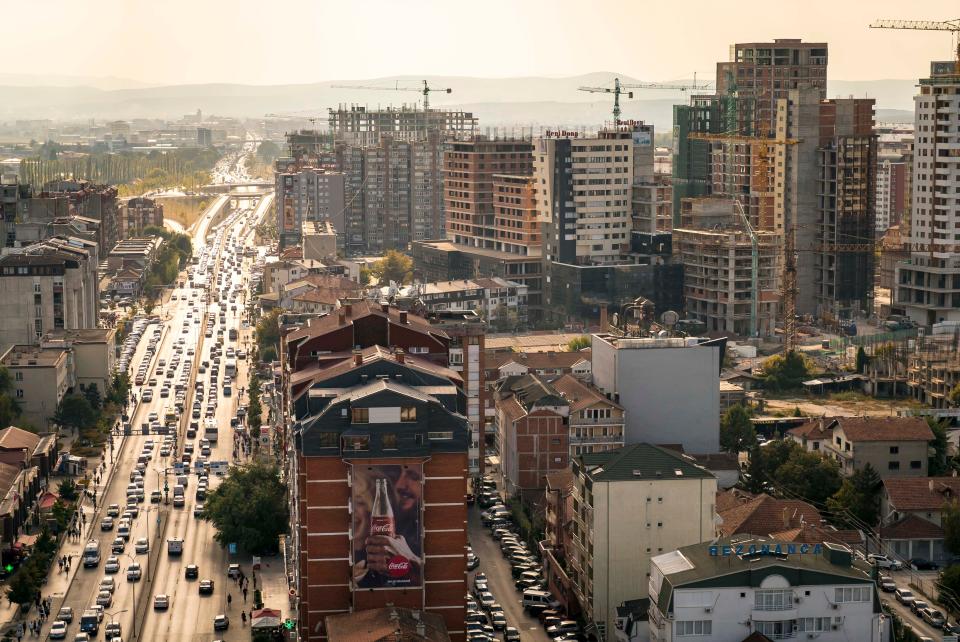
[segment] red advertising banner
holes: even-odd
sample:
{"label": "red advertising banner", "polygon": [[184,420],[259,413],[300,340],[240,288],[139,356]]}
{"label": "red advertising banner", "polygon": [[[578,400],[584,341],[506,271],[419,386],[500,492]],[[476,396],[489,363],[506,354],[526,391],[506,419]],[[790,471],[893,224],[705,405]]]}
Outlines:
{"label": "red advertising banner", "polygon": [[423,561],[422,500],[423,474],[421,465],[382,465],[364,466],[357,464],[353,466],[352,489],[353,531],[352,548],[353,578],[357,588],[420,587],[423,579],[422,569]]}

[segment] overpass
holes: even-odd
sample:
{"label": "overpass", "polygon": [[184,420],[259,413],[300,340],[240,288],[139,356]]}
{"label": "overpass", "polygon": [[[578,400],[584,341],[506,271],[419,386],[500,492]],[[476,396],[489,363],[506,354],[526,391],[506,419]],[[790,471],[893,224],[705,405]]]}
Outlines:
{"label": "overpass", "polygon": [[228,183],[207,185],[202,190],[207,193],[229,194],[233,198],[258,198],[273,191],[275,185],[271,182],[262,181],[258,182]]}

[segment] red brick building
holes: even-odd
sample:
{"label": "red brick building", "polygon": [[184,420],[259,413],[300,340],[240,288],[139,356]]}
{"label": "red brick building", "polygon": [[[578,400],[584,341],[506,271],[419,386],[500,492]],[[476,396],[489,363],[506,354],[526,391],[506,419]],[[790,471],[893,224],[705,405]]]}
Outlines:
{"label": "red brick building", "polygon": [[564,612],[571,616],[577,615],[580,610],[575,584],[565,570],[568,555],[572,554],[572,529],[574,517],[573,493],[574,479],[572,470],[568,468],[547,475],[544,497],[545,519],[545,538],[539,544],[542,557],[547,589],[560,602]]}
{"label": "red brick building", "polygon": [[542,497],[546,475],[554,471],[566,469],[569,465],[569,404],[554,387],[537,375],[508,376],[499,386],[496,393],[496,406],[498,451],[501,456],[501,474],[504,489],[509,496],[518,495],[530,497],[537,501]]}
{"label": "red brick building", "polygon": [[[393,606],[435,613],[443,618],[451,640],[464,641],[466,578],[466,520],[467,456],[471,431],[462,410],[467,406],[460,376],[446,367],[446,354],[440,351],[449,338],[420,317],[355,303],[350,311],[322,318],[287,335],[285,353],[291,364],[302,364],[287,376],[294,418],[293,497],[294,547],[300,553],[297,569],[300,639],[325,641],[324,619],[330,615]],[[380,339],[404,348],[388,350],[375,342]],[[350,349],[372,339],[374,344],[361,350]],[[413,348],[426,348],[415,355],[406,353]]]}
{"label": "red brick building", "polygon": [[328,353],[335,352],[349,352],[354,349],[377,345],[394,348],[401,348],[408,353],[444,366],[448,365],[448,356],[450,337],[440,328],[434,326],[421,317],[385,304],[379,305],[366,302],[344,304],[337,312],[321,317],[309,319],[303,326],[287,334],[284,338],[287,364],[291,371],[296,371]]}

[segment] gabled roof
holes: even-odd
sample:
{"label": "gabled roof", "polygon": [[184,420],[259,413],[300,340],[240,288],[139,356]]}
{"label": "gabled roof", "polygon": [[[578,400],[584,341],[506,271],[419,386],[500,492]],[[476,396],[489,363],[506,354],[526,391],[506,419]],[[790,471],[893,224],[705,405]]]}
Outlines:
{"label": "gabled roof", "polygon": [[19,450],[25,448],[28,450],[28,456],[32,455],[36,449],[42,438],[33,433],[13,426],[0,430],[0,450]]}
{"label": "gabled roof", "polygon": [[565,374],[550,383],[556,390],[561,393],[570,405],[571,412],[575,412],[599,403],[622,409],[620,405],[606,398],[604,394],[595,388],[584,384],[578,379],[570,374]]}
{"label": "gabled roof", "polygon": [[[305,366],[290,374],[291,386],[295,387],[305,381],[311,380],[314,382],[327,380],[350,371],[357,367],[354,360],[355,356],[353,352],[345,353],[325,354],[323,359]],[[450,369],[410,354],[403,354],[403,364],[414,370],[427,373],[448,379],[456,385],[462,385],[462,378],[460,374]],[[397,362],[397,353],[379,345],[375,345],[359,350],[363,365],[385,360]]]}
{"label": "gabled roof", "polygon": [[2,499],[11,488],[16,480],[22,469],[18,466],[5,463],[0,463],[0,499]]}
{"label": "gabled roof", "polygon": [[[395,324],[401,324],[399,310],[391,305],[385,313],[379,305],[374,305],[366,301],[345,304],[340,311],[309,320],[306,324],[287,334],[286,339],[288,343],[293,343],[299,340],[324,335],[342,328],[350,326],[357,320],[371,316],[375,316],[386,319]],[[440,329],[433,326],[425,319],[412,313],[408,313],[406,327],[432,336],[438,339],[449,339],[447,333]],[[344,315],[341,322],[341,310]]]}
{"label": "gabled roof", "polygon": [[918,511],[938,511],[942,508],[943,504],[960,496],[960,477],[891,477],[883,480],[883,485],[891,506],[896,510],[901,512]]}
{"label": "gabled roof", "polygon": [[592,354],[590,350],[585,350],[574,352],[523,352],[501,351],[487,351],[486,370],[498,370],[512,361],[533,370],[552,368],[572,369],[577,363],[583,361],[590,362]]}
{"label": "gabled roof", "polygon": [[568,406],[569,404],[551,384],[536,375],[527,374],[519,376],[512,376],[505,379],[498,390],[501,400],[511,395],[527,413],[532,412],[535,406]]}
{"label": "gabled roof", "polygon": [[688,478],[715,478],[712,473],[690,462],[681,455],[667,449],[645,443],[639,443],[608,451],[580,455],[577,460],[578,465],[595,481],[642,481],[647,482],[658,479],[669,480]]}
{"label": "gabled roof", "polygon": [[806,543],[811,544],[827,542],[848,545],[857,545],[863,543],[863,535],[858,530],[825,528],[814,524],[805,523],[798,527],[770,534],[774,540],[796,543]]}
{"label": "gabled roof", "polygon": [[770,536],[774,533],[798,527],[805,523],[819,524],[821,520],[820,511],[804,501],[776,499],[765,494],[761,494],[752,499],[729,507],[722,511],[718,511],[723,523],[719,526],[721,533],[725,536],[748,534],[764,537]]}
{"label": "gabled roof", "polygon": [[883,540],[894,539],[944,539],[944,532],[942,528],[931,522],[912,514],[911,514],[888,526],[880,528],[880,536]]}
{"label": "gabled roof", "polygon": [[836,423],[850,442],[932,441],[934,437],[925,419],[918,417],[836,417],[829,421],[825,420],[824,424],[831,427]]}
{"label": "gabled roof", "polygon": [[804,440],[821,441],[826,439],[830,439],[832,435],[832,431],[828,429],[822,419],[814,419],[802,425],[787,431],[790,435]]}
{"label": "gabled roof", "polygon": [[[413,611],[408,608],[386,607],[325,616],[327,638],[332,642],[379,642],[385,640],[422,640],[426,642],[449,642],[450,638],[447,632],[442,616],[428,611]],[[418,625],[422,626],[422,634],[418,630]]]}
{"label": "gabled roof", "polygon": [[545,475],[546,481],[546,486],[553,490],[562,489],[568,490],[572,488],[574,479],[572,470],[568,466],[568,468],[563,469],[552,472]]}

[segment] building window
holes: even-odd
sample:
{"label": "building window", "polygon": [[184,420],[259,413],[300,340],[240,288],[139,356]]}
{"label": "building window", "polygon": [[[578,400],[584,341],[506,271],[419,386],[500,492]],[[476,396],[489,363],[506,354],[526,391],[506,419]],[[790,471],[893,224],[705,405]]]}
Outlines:
{"label": "building window", "polygon": [[675,622],[675,636],[704,636],[712,634],[712,621],[708,620],[699,620],[697,621],[679,621]]}
{"label": "building window", "polygon": [[338,447],[339,433],[327,431],[325,432],[320,432],[318,436],[319,447],[324,448],[334,448]]}
{"label": "building window", "polygon": [[922,465],[921,461],[917,460],[914,460],[910,462],[910,468],[916,470],[921,469]]}
{"label": "building window", "polygon": [[812,445],[812,449],[815,450],[819,450],[820,446],[820,442],[818,441],[814,441]]}
{"label": "building window", "polygon": [[403,406],[400,413],[401,421],[404,422],[415,422],[417,418],[416,415],[416,406]]}
{"label": "building window", "polygon": [[900,462],[898,461],[889,461],[888,464],[888,469],[891,470],[899,470],[900,468]]}
{"label": "building window", "polygon": [[890,446],[889,449],[889,454],[898,454],[899,452],[899,447],[897,446]]}
{"label": "building window", "polygon": [[798,632],[821,632],[826,630],[830,630],[830,617],[810,617],[808,618],[798,618],[796,621]]}
{"label": "building window", "polygon": [[835,602],[839,603],[852,602],[869,602],[872,598],[872,593],[871,586],[861,586],[857,587],[839,587],[835,588]]}
{"label": "building window", "polygon": [[397,433],[383,433],[381,436],[381,445],[383,450],[397,450]]}
{"label": "building window", "polygon": [[342,437],[342,449],[344,452],[359,451],[365,451],[369,450],[369,435],[348,435]]}
{"label": "building window", "polygon": [[773,611],[789,609],[793,609],[793,594],[791,589],[775,589],[771,590],[757,590],[755,593],[755,609],[763,611]]}
{"label": "building window", "polygon": [[15,373],[15,380],[18,381],[23,381],[23,373],[22,371],[18,371],[16,372]]}
{"label": "building window", "polygon": [[794,620],[788,620],[786,621],[763,621],[755,622],[755,626],[754,631],[766,636],[772,640],[788,639],[794,636]]}
{"label": "building window", "polygon": [[16,389],[16,397],[18,398],[22,398],[24,397],[24,393],[23,389],[18,389],[20,388]]}
{"label": "building window", "polygon": [[351,408],[351,423],[369,423],[369,408]]}
{"label": "building window", "polygon": [[437,432],[428,432],[428,437],[431,441],[444,440],[453,440],[453,431],[439,431]]}

